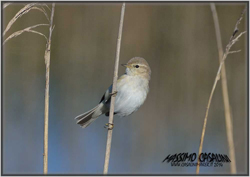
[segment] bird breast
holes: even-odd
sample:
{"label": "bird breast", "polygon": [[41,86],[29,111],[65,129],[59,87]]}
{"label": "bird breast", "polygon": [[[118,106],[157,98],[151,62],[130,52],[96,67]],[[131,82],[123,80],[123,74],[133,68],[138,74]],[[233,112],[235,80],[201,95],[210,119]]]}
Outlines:
{"label": "bird breast", "polygon": [[118,92],[115,101],[115,111],[117,115],[123,117],[123,116],[127,116],[131,114],[139,108],[144,102],[147,96],[149,89],[148,85],[149,81],[146,79],[139,76],[132,76],[124,75],[118,80],[117,85],[117,90]]}

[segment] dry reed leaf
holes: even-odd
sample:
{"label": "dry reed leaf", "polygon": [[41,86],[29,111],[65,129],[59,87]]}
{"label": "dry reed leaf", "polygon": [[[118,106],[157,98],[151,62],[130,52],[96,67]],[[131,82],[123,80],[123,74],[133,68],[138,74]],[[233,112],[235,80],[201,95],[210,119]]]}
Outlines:
{"label": "dry reed leaf", "polygon": [[3,5],[3,9],[4,9],[11,4],[13,3],[4,3]]}
{"label": "dry reed leaf", "polygon": [[49,22],[50,22],[49,18],[47,14],[47,13],[43,7],[41,8],[34,6],[36,7],[33,7],[29,10],[34,9],[41,11],[46,17],[48,21]]}
{"label": "dry reed leaf", "polygon": [[[41,11],[45,16],[46,17],[48,21],[50,21],[46,11],[45,10],[45,9],[37,7],[37,5],[36,7],[37,3],[32,3],[25,5],[25,7],[24,7],[11,19],[6,28],[3,34],[3,37],[6,33],[11,27],[13,25],[15,21],[23,15],[27,13],[31,10],[33,9]],[[45,6],[49,8],[47,5]]]}
{"label": "dry reed leaf", "polygon": [[46,41],[48,42],[48,41],[47,37],[43,34],[39,32],[32,30],[32,29],[37,27],[40,26],[49,26],[49,24],[39,24],[32,26],[19,31],[17,31],[12,34],[4,41],[3,45],[9,40],[12,38],[16,37],[20,35],[24,32],[29,32],[38,34],[44,37],[45,37]]}
{"label": "dry reed leaf", "polygon": [[33,7],[37,4],[35,3],[31,3],[26,5],[25,6],[25,7],[20,10],[19,11],[10,21],[7,26],[3,34],[4,36],[6,33],[18,18],[19,18],[23,15],[29,12],[31,9]]}
{"label": "dry reed leaf", "polygon": [[51,10],[47,4],[43,3],[41,4],[37,4],[41,6],[46,6],[49,10],[51,13]]}

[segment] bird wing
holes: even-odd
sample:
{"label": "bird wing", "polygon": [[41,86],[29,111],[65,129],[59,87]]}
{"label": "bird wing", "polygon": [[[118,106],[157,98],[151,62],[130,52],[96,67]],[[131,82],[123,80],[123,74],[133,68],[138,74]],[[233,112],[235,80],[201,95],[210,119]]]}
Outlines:
{"label": "bird wing", "polygon": [[106,91],[103,96],[100,102],[99,103],[103,102],[108,103],[106,102],[110,101],[112,90],[112,84]]}
{"label": "bird wing", "polygon": [[[110,102],[112,90],[112,83],[111,86],[107,89],[102,98],[100,102],[99,103],[103,102],[107,103]],[[117,81],[117,83],[118,85],[120,81],[126,77],[126,74],[122,75]]]}

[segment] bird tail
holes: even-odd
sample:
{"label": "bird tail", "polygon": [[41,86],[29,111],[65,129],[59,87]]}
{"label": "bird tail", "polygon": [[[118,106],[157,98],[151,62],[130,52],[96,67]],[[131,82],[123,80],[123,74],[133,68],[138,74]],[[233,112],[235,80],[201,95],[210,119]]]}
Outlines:
{"label": "bird tail", "polygon": [[74,118],[77,120],[77,124],[78,124],[84,128],[91,124],[94,121],[101,115],[105,113],[102,108],[103,108],[103,103],[98,104],[97,106],[90,110]]}

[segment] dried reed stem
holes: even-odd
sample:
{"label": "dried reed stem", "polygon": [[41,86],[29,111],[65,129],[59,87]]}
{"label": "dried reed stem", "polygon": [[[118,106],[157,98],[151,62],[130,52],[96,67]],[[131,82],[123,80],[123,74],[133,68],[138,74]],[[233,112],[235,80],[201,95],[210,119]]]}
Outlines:
{"label": "dried reed stem", "polygon": [[[123,3],[121,10],[121,14],[120,21],[118,37],[117,42],[117,46],[115,63],[114,74],[113,80],[112,93],[115,93],[116,91],[116,84],[118,76],[119,59],[120,55],[120,50],[122,34],[123,25],[125,9],[125,3]],[[104,165],[104,169],[103,174],[107,174],[108,173],[108,169],[109,163],[111,146],[112,138],[112,129],[108,129],[107,141],[106,148],[105,161]],[[113,124],[114,105],[115,103],[115,94],[113,94],[111,98],[110,110],[109,119],[109,124]]]}
{"label": "dried reed stem", "polygon": [[55,3],[53,3],[52,6],[51,16],[50,19],[49,38],[47,43],[44,57],[45,61],[46,69],[46,76],[45,95],[45,103],[44,122],[44,160],[44,174],[47,174],[48,172],[48,132],[49,114],[49,81],[50,63],[50,58],[51,44],[51,40],[53,28],[53,20],[55,7]]}
{"label": "dried reed stem", "polygon": [[[235,36],[238,31],[238,26],[240,22],[243,17],[244,12],[245,14],[246,9],[244,9],[240,17],[237,22],[233,33],[226,48],[221,61],[220,62],[219,68],[217,72],[213,86],[211,92],[208,102],[208,103],[204,120],[204,122],[201,137],[199,149],[199,155],[200,155],[202,151],[204,138],[207,121],[208,114],[210,106],[214,91],[216,87],[217,83],[220,78],[220,76],[221,70],[225,60],[226,60],[227,56],[230,52],[231,47],[235,44],[242,35],[246,33],[246,31],[245,31],[241,33],[237,36],[235,38]],[[199,174],[199,167],[200,161],[198,157],[198,164],[196,170],[196,174]]]}
{"label": "dried reed stem", "polygon": [[[225,115],[226,129],[228,143],[230,159],[231,160],[230,167],[231,174],[236,174],[236,164],[235,151],[233,137],[233,129],[231,113],[229,99],[228,92],[227,81],[226,70],[225,65],[222,65],[221,74],[221,79],[223,98]],[[221,36],[219,22],[217,13],[216,8],[214,3],[211,3],[210,6],[211,8],[214,21],[216,36],[217,44],[219,55],[219,62],[221,62],[223,58],[223,52]],[[234,52],[228,52],[231,53],[236,53]]]}

